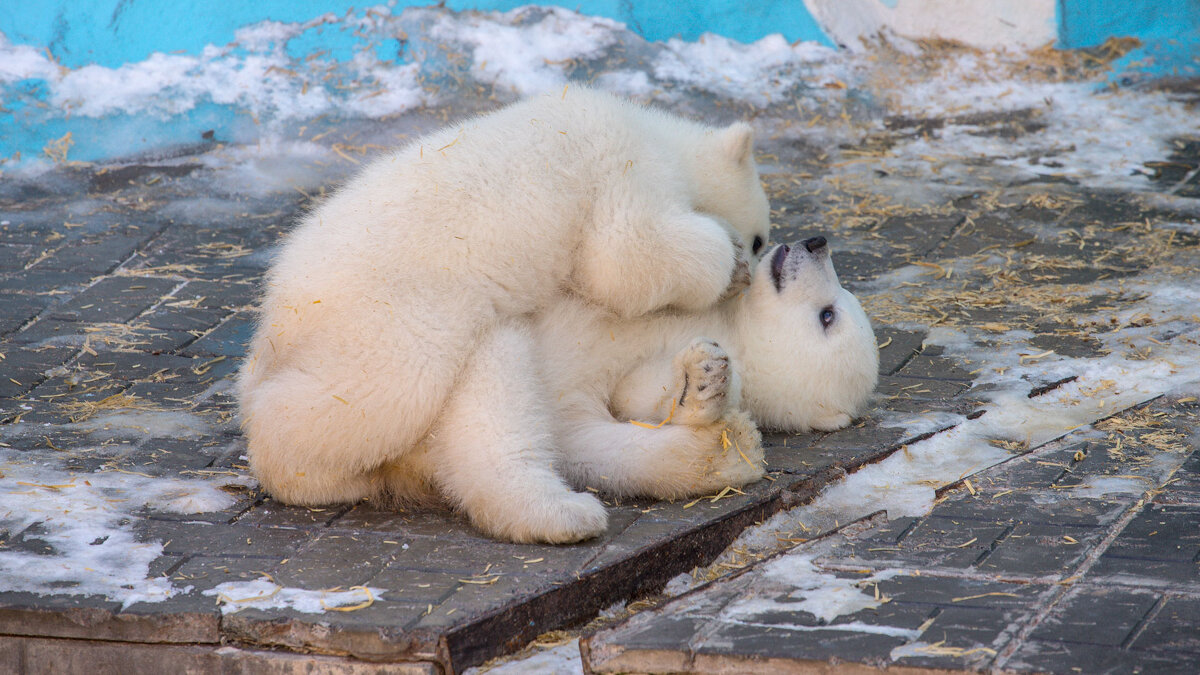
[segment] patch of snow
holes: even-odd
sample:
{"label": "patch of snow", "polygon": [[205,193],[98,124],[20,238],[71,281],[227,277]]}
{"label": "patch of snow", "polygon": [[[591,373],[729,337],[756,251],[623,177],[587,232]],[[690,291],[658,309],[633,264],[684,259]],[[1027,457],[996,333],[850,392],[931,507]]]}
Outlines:
{"label": "patch of snow", "polygon": [[0,430],[0,438],[15,438],[42,437],[50,426],[60,429],[89,433],[95,440],[107,442],[115,439],[136,440],[149,437],[158,438],[192,438],[202,435],[210,430],[210,424],[197,414],[175,410],[148,410],[129,408],[99,413],[80,422],[60,424],[20,422],[6,425]]}
{"label": "patch of snow", "polygon": [[26,80],[49,80],[59,75],[60,67],[51,60],[43,49],[29,45],[14,45],[0,32],[0,83],[4,84]]}
{"label": "patch of snow", "polygon": [[[899,142],[891,153],[909,159],[896,162],[918,170],[928,170],[927,163],[918,158],[932,156],[949,160],[955,173],[967,172],[954,161],[988,159],[1022,177],[1062,176],[1090,187],[1129,189],[1140,181],[1130,179],[1131,173],[1145,172],[1144,163],[1163,159],[1170,154],[1172,139],[1195,134],[1199,126],[1189,105],[1166,92],[1126,89],[1098,91],[1095,83],[1022,81],[988,55],[965,54],[948,60],[951,65],[935,75],[886,89],[894,113],[919,118],[947,118],[948,124],[934,135],[925,134]],[[1046,125],[1042,128],[1015,136],[995,133],[981,133],[968,116],[1030,110],[1031,122]],[[933,180],[946,180],[944,168]]]}
{"label": "patch of snow", "polygon": [[465,675],[523,675],[530,673],[549,675],[583,675],[583,669],[578,638],[564,644],[539,651],[528,657],[504,662],[488,668],[472,668],[465,671]]}
{"label": "patch of snow", "polygon": [[85,421],[64,426],[77,429],[108,438],[138,439],[148,437],[192,438],[202,435],[209,429],[209,425],[201,418],[195,414],[179,411],[135,410],[123,410],[97,415]]}
{"label": "patch of snow", "polygon": [[360,606],[383,597],[384,590],[370,587],[353,587],[347,590],[309,590],[282,586],[267,577],[249,581],[224,582],[211,589],[203,591],[203,595],[214,596],[220,605],[223,614],[235,613],[244,609],[290,609],[304,613],[323,613],[327,610]]}
{"label": "patch of snow", "polygon": [[0,549],[0,590],[29,592],[48,595],[101,595],[126,607],[138,602],[158,602],[191,588],[175,588],[167,577],[149,577],[149,565],[163,553],[162,542],[136,540],[131,515],[144,509],[171,513],[192,514],[232,507],[236,498],[220,489],[224,482],[151,477],[125,472],[74,473],[57,468],[52,462],[27,461],[16,451],[0,448],[0,472],[5,476],[0,486],[0,521],[9,532],[23,540],[21,547]]}
{"label": "patch of snow", "polygon": [[[812,562],[812,556],[797,554],[779,557],[764,564],[759,570],[754,587],[754,595],[734,600],[719,613],[719,620],[742,623],[753,622],[754,617],[773,612],[793,612],[800,609],[811,614],[819,621],[827,625],[839,616],[853,614],[865,609],[873,609],[883,604],[884,600],[863,590],[866,586],[895,577],[899,572],[892,570],[883,571],[860,579],[846,579],[819,570]],[[835,630],[856,630],[843,625],[828,627]]]}
{"label": "patch of snow", "polygon": [[795,87],[795,66],[833,60],[838,52],[814,43],[789,44],[780,34],[770,35],[750,44],[744,44],[716,34],[706,33],[696,42],[688,42],[673,38],[667,42],[654,67],[654,75],[661,80],[686,84],[707,91],[761,105],[781,100],[783,94]]}
{"label": "patch of snow", "polygon": [[[467,13],[456,15],[442,14],[431,30],[432,38],[469,47],[472,57],[471,73],[478,81],[495,85],[524,96],[561,88],[566,81],[565,66],[572,61],[596,57],[618,40],[618,33],[626,31],[624,25],[606,18],[586,16],[556,7],[541,8],[521,7],[506,13]],[[535,21],[525,21],[532,11],[542,15]]]}

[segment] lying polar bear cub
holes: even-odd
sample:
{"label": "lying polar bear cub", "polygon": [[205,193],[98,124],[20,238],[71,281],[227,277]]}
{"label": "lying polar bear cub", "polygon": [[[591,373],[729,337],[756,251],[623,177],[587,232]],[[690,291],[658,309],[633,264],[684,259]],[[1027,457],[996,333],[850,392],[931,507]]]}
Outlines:
{"label": "lying polar bear cub", "polygon": [[[777,246],[754,268],[749,288],[710,310],[666,311],[638,318],[624,318],[567,293],[533,317],[505,322],[505,339],[488,358],[515,359],[520,368],[480,371],[459,381],[431,430],[410,452],[380,466],[370,478],[401,501],[423,496],[450,501],[486,534],[511,541],[565,543],[600,535],[608,524],[603,504],[592,494],[571,491],[568,485],[594,488],[615,496],[683,497],[746,484],[763,476],[763,453],[755,423],[790,431],[844,427],[868,400],[877,380],[878,351],[869,321],[855,297],[839,285],[824,238],[814,237],[796,246]],[[455,500],[454,488],[467,480],[480,498],[470,503]],[[515,474],[528,486],[519,496],[508,492]],[[452,453],[459,446],[483,450],[475,453]]]}
{"label": "lying polar bear cub", "polygon": [[811,238],[794,247],[779,245],[755,268],[750,288],[742,294],[708,311],[663,313],[636,319],[619,319],[569,297],[540,317],[535,328],[551,402],[555,405],[554,428],[561,455],[557,466],[573,484],[596,488],[613,495],[669,498],[706,493],[756,480],[763,475],[762,448],[754,422],[785,431],[830,430],[846,426],[867,401],[877,382],[878,350],[870,324],[857,299],[839,285],[824,237]]}

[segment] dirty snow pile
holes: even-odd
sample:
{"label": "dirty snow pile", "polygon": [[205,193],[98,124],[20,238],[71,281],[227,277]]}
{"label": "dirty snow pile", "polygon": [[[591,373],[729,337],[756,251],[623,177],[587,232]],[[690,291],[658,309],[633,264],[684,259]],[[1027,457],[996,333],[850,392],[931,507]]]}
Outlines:
{"label": "dirty snow pile", "polygon": [[341,611],[350,611],[368,606],[384,594],[384,589],[357,586],[344,590],[308,590],[283,586],[266,576],[251,581],[224,582],[211,589],[203,591],[203,595],[215,597],[220,604],[222,613],[232,613],[245,609],[290,609],[305,613],[322,613],[328,610]]}

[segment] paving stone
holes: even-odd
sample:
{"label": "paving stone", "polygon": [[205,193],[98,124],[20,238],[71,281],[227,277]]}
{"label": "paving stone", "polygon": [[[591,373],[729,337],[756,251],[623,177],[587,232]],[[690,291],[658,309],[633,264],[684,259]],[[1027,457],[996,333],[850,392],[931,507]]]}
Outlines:
{"label": "paving stone", "polygon": [[193,439],[165,438],[151,438],[142,442],[137,449],[125,454],[113,465],[122,469],[159,476],[178,476],[208,468],[217,458],[217,446]]}
{"label": "paving stone", "polygon": [[177,283],[170,280],[140,277],[114,277],[101,280],[68,302],[51,310],[51,317],[66,320],[93,322],[122,323],[134,318],[165,296]]}
{"label": "paving stone", "polygon": [[82,240],[68,244],[55,251],[52,255],[38,263],[38,268],[56,270],[70,270],[98,275],[113,271],[119,263],[127,259],[152,233],[138,236],[108,233],[98,236],[87,236]]}
{"label": "paving stone", "polygon": [[902,375],[881,377],[877,391],[880,396],[888,398],[890,408],[893,400],[917,401],[924,405],[934,401],[943,401],[955,398],[971,388],[970,381],[951,380]]}
{"label": "paving stone", "polygon": [[[1010,479],[992,487],[991,493],[973,497],[969,493],[956,495],[957,499],[947,501],[938,511],[940,516],[1014,525],[1018,524],[1051,526],[1064,528],[1064,534],[1114,523],[1137,498],[1133,496],[1114,495],[1104,498],[1051,499],[1055,495],[1052,490],[1032,488],[1026,483],[1022,492],[1000,493],[1011,488],[1014,481]],[[987,479],[979,478],[977,482],[982,483]],[[979,487],[973,480],[973,487]]]}
{"label": "paving stone", "polygon": [[421,616],[426,607],[377,599],[367,608],[353,612],[328,612],[324,615],[307,614],[288,609],[271,611],[247,609],[224,615],[221,626],[230,640],[265,647],[280,648],[303,652],[313,651],[340,654],[375,662],[397,661],[445,661],[437,641],[435,632],[413,628],[413,621]]}
{"label": "paving stone", "polygon": [[313,529],[326,527],[335,519],[353,507],[345,505],[315,508],[296,507],[279,503],[267,498],[262,503],[255,506],[239,519],[246,525],[300,529]]}
{"label": "paving stone", "polygon": [[927,256],[955,231],[964,225],[965,218],[958,214],[949,216],[893,217],[887,219],[875,230],[889,245],[903,247],[915,255],[923,258]]}
{"label": "paving stone", "polygon": [[[1162,604],[1149,620],[1142,631],[1129,646],[1133,651],[1170,654],[1175,653],[1187,653],[1200,657],[1200,599],[1193,597],[1167,596],[1162,600]],[[1103,614],[1109,615],[1106,607]]]}
{"label": "paving stone", "polygon": [[0,398],[14,398],[30,391],[46,377],[45,372],[67,362],[78,351],[72,348],[55,346],[35,349],[21,346],[6,345],[0,352],[4,354],[2,371],[4,376],[0,378]]}
{"label": "paving stone", "polygon": [[1168,490],[1163,491],[1155,495],[1155,500],[1164,503],[1200,505],[1200,452],[1193,451],[1176,472],[1172,475]]}
{"label": "paving stone", "polygon": [[911,358],[895,373],[896,375],[927,380],[953,382],[969,384],[975,377],[951,360],[943,356],[944,351],[942,347],[936,346],[927,346]]}
{"label": "paving stone", "polygon": [[11,344],[24,344],[30,347],[81,345],[86,341],[86,333],[85,329],[89,324],[72,320],[64,320],[53,318],[40,318],[9,338]]}
{"label": "paving stone", "polygon": [[249,650],[220,646],[149,645],[85,640],[62,641],[39,638],[19,638],[2,648],[19,652],[15,657],[26,672],[82,673],[93,672],[119,672],[134,675],[161,673],[164,662],[183,672],[211,675],[254,672],[366,675],[435,675],[440,671],[433,662],[373,663],[328,656]]}
{"label": "paving stone", "polygon": [[151,353],[170,352],[195,339],[195,335],[185,332],[153,328],[137,320],[130,324],[107,324],[99,325],[76,321],[42,318],[21,331],[12,335],[10,339],[15,343],[39,347],[50,346],[77,346],[81,348],[85,344],[101,348],[133,349]]}
{"label": "paving stone", "polygon": [[920,639],[902,646],[889,655],[896,667],[925,668],[950,671],[985,671],[994,660],[1005,631],[1016,614],[990,611],[976,608],[948,607],[934,612]]}
{"label": "paving stone", "polygon": [[1188,505],[1152,504],[1147,505],[1124,529],[1117,538],[1104,552],[1091,572],[1098,577],[1114,576],[1130,583],[1159,584],[1191,584],[1200,578],[1200,535],[1194,526],[1200,516],[1200,508]]}
{"label": "paving stone", "polygon": [[36,248],[31,244],[0,243],[0,275],[5,275],[17,272],[23,271],[25,267],[36,261],[37,256],[41,254],[40,247]]}
{"label": "paving stone", "polygon": [[435,537],[455,528],[453,523],[461,521],[452,513],[447,510],[432,508],[402,507],[394,509],[382,508],[370,502],[360,502],[330,523],[333,529],[343,531],[365,531],[388,535],[407,536],[424,536]]}
{"label": "paving stone", "polygon": [[441,607],[463,584],[460,580],[460,575],[444,571],[425,571],[402,566],[394,563],[388,565],[371,579],[369,584],[388,589],[388,596],[396,600],[420,606],[428,606]]}
{"label": "paving stone", "polygon": [[924,349],[925,334],[921,332],[900,330],[890,327],[878,327],[876,331],[878,344],[882,345],[879,351],[879,370],[882,375],[893,375]]}
{"label": "paving stone", "polygon": [[78,367],[116,379],[127,381],[145,380],[156,374],[161,376],[176,377],[195,365],[191,358],[135,351],[102,351],[95,354],[82,354],[76,362]]}
{"label": "paving stone", "polygon": [[0,594],[0,635],[6,636],[0,643],[11,640],[13,635],[24,635],[63,638],[80,638],[93,640],[140,641],[159,643],[214,643],[219,639],[217,618],[210,603],[209,612],[164,613],[123,610],[118,603],[105,602],[101,599],[62,595],[48,596],[10,592]]}
{"label": "paving stone", "polygon": [[1031,641],[1022,644],[1007,662],[1007,668],[1020,672],[1072,673],[1125,673],[1141,675],[1154,673],[1173,674],[1188,672],[1190,656],[1173,655],[1169,657],[1089,644]]}
{"label": "paving stone", "polygon": [[324,533],[271,570],[278,583],[287,586],[303,588],[331,588],[339,586],[345,588],[367,584],[377,576],[379,572],[404,551],[404,540],[387,540],[378,536],[359,535],[355,536]]}
{"label": "paving stone", "polygon": [[187,521],[170,521],[155,519],[147,519],[135,523],[135,529],[141,541],[164,541],[163,553],[184,555],[227,556],[233,555],[250,556],[289,557],[294,555],[313,538],[312,534],[300,531],[236,526],[227,526],[195,520]]}
{"label": "paving stone", "polygon": [[[41,313],[49,304],[49,300],[43,296],[36,296],[9,294],[0,294],[0,335],[2,335],[16,331]],[[0,252],[0,258],[4,254]]]}
{"label": "paving stone", "polygon": [[[157,560],[151,570],[152,574],[166,575],[178,586],[192,585],[201,590],[211,589],[223,583],[253,581],[262,577],[281,563],[285,558],[274,556],[198,555],[176,554],[165,554]],[[206,596],[210,605],[215,606],[215,601],[210,597]]]}
{"label": "paving stone", "polygon": [[186,302],[193,303],[197,309],[216,309],[228,312],[242,310],[256,302],[261,292],[259,285],[255,283],[227,280],[216,281],[192,280],[186,286],[175,293],[176,302]]}
{"label": "paving stone", "polygon": [[149,326],[160,329],[183,332],[197,331],[201,333],[206,332],[221,322],[227,315],[226,311],[219,309],[214,309],[179,307],[171,307],[169,302],[163,306],[141,317],[140,320]]}
{"label": "paving stone", "polygon": [[225,356],[236,357],[244,356],[255,326],[254,318],[241,314],[233,316],[185,348],[183,353],[191,355]]}
{"label": "paving stone", "polygon": [[[1132,638],[1143,621],[1159,601],[1159,596],[1154,593],[1090,585],[1074,589],[1065,597],[1032,633],[1031,637],[1036,640],[1066,642],[1121,647]],[[1096,621],[1101,615],[1105,620]]]}
{"label": "paving stone", "polygon": [[930,517],[906,527],[903,520],[895,527],[883,530],[875,537],[854,543],[847,553],[847,559],[878,565],[917,565],[922,568],[969,569],[991,552],[997,541],[1008,534],[1010,528],[1002,524]]}
{"label": "paving stone", "polygon": [[1150,504],[1123,530],[1118,538],[1107,550],[1105,555],[1150,560],[1173,562],[1196,561],[1200,550],[1200,534],[1193,526],[1200,514],[1200,507]]}
{"label": "paving stone", "polygon": [[92,273],[81,270],[58,270],[36,267],[7,275],[0,275],[0,294],[29,293],[51,298],[61,294],[73,295],[75,291],[80,290],[95,277]]}

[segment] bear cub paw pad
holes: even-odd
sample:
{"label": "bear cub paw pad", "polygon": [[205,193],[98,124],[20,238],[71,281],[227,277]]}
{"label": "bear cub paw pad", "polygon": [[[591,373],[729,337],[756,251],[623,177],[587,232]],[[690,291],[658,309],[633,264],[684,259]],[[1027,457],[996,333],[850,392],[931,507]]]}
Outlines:
{"label": "bear cub paw pad", "polygon": [[714,341],[702,338],[696,340],[680,354],[679,364],[682,368],[684,384],[679,400],[681,420],[689,424],[706,424],[716,421],[725,412],[731,376],[729,355]]}

